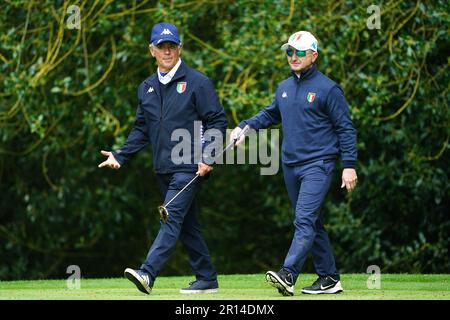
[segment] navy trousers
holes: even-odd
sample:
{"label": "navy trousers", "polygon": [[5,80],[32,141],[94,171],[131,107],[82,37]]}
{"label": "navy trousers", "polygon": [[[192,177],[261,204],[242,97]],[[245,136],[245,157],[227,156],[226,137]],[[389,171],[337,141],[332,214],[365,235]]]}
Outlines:
{"label": "navy trousers", "polygon": [[309,252],[311,252],[313,257],[313,261],[316,272],[319,276],[338,275],[328,235],[324,227],[323,217],[320,213],[321,206],[325,198],[330,186],[332,178],[332,173],[335,166],[335,160],[321,160],[300,166],[289,166],[283,165],[283,172],[288,194],[295,212],[294,226],[295,230],[292,242],[282,267],[291,272],[295,281],[300,273]]}
{"label": "navy trousers", "polygon": [[[195,201],[196,194],[199,190],[204,178],[199,177],[172,202],[166,207],[169,213],[169,219],[167,223],[160,222],[160,229],[158,234],[149,250],[147,257],[141,268],[150,274],[154,280],[155,279],[175,248],[178,238],[180,240],[187,251],[189,256],[189,262],[197,280],[217,280],[217,274],[215,269],[212,264],[208,249],[201,232],[199,223],[197,219],[197,209]],[[159,186],[166,203],[194,177],[196,173],[182,172],[167,174],[157,174]]]}

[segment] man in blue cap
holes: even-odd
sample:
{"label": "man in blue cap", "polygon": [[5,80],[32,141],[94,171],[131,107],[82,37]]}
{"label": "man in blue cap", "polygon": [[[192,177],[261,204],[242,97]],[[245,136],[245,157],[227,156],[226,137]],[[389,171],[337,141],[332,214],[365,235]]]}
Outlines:
{"label": "man in blue cap", "polygon": [[[356,187],[357,181],[356,167],[357,157],[356,132],[351,121],[348,104],[339,85],[317,70],[315,62],[318,57],[318,41],[309,31],[300,31],[291,35],[288,40],[281,48],[285,53],[292,75],[279,84],[272,104],[250,119],[242,121],[231,133],[231,139],[236,138],[245,125],[257,130],[281,123],[283,131],[282,164],[285,183],[295,214],[294,224],[295,230],[291,244],[280,271],[268,271],[265,276],[268,283],[278,289],[279,293],[288,296],[294,295],[294,286],[309,252],[312,252],[314,265],[318,278],[311,286],[304,287],[301,292],[305,294],[335,294],[343,291],[328,235],[324,227],[324,219],[320,209],[330,186],[337,157],[341,157],[343,167],[341,188],[345,187],[350,192]],[[241,137],[236,144],[243,142]]]}
{"label": "man in blue cap", "polygon": [[187,156],[183,154],[183,161],[175,159],[172,151],[179,142],[172,139],[172,133],[176,130],[183,129],[190,138],[191,150],[196,150],[196,144],[200,143],[203,151],[208,144],[199,136],[197,123],[201,123],[202,131],[212,129],[219,130],[224,137],[228,122],[225,112],[214,89],[212,81],[205,75],[187,66],[180,58],[182,47],[178,30],[173,24],[163,22],[157,24],[152,28],[149,49],[151,56],[155,58],[158,66],[157,72],[141,83],[138,90],[138,104],[135,122],[126,142],[120,150],[100,152],[108,158],[98,166],[118,169],[146,145],[151,144],[153,156],[153,165],[165,204],[171,199],[198,173],[198,178],[166,207],[170,214],[169,221],[161,222],[159,232],[151,247],[145,260],[139,269],[127,268],[123,274],[143,293],[150,294],[156,278],[173,251],[179,238],[189,254],[189,262],[197,278],[188,287],[180,290],[181,293],[214,293],[218,290],[217,273],[212,264],[207,246],[203,238],[197,218],[196,195],[207,174],[213,169],[206,157],[198,158],[194,151],[190,156],[190,161],[185,161]]}

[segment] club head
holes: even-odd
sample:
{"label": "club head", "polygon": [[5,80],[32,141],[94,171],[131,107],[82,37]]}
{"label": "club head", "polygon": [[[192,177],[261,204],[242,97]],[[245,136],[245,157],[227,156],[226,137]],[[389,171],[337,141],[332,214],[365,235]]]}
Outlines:
{"label": "club head", "polygon": [[166,223],[168,221],[169,217],[169,213],[166,208],[162,205],[158,207],[158,211],[160,215],[160,218],[163,223]]}

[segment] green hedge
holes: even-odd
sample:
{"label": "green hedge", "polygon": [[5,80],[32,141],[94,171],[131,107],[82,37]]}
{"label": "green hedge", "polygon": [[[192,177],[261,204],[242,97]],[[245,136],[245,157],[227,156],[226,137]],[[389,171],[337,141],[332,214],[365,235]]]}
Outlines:
{"label": "green hedge", "polygon": [[[0,279],[64,277],[68,264],[80,265],[83,276],[117,276],[128,266],[139,266],[159,228],[159,219],[155,208],[162,202],[151,166],[151,154],[147,149],[119,171],[100,170],[96,167],[103,158],[98,151],[119,147],[124,142],[133,122],[138,84],[156,70],[147,48],[149,32],[154,23],[164,20],[178,24],[184,44],[182,59],[213,79],[230,121],[230,129],[271,102],[277,83],[290,74],[284,56],[279,48],[291,33],[302,29],[312,31],[319,40],[319,69],[342,85],[351,106],[352,117],[358,132],[359,161],[358,166],[359,186],[351,196],[340,189],[340,167],[335,173],[335,178],[323,210],[341,272],[365,272],[369,265],[378,264],[384,272],[449,272],[449,138],[450,134],[448,61],[449,7],[447,1],[390,1],[381,3],[381,29],[369,30],[366,24],[370,2],[348,1],[173,1],[112,2],[22,1],[2,2],[0,65],[1,70],[0,115]],[[279,268],[291,242],[293,214],[288,201],[281,172],[275,176],[259,176],[259,165],[225,165],[216,168],[200,195],[201,222],[216,267],[220,273],[254,273]],[[190,274],[186,254],[180,246],[163,271],[163,275]],[[81,7],[81,29],[67,29],[67,7],[74,4]],[[305,271],[314,270],[309,261]]]}

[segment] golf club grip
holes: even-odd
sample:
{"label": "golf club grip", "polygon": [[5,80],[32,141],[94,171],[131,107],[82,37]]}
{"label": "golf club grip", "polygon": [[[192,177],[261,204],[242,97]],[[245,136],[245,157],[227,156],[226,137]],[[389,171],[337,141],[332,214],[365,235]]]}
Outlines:
{"label": "golf club grip", "polygon": [[245,125],[244,127],[238,135],[239,136],[234,139],[234,143],[239,140],[242,135],[246,136],[244,135],[246,135],[247,131],[251,129],[249,125]]}
{"label": "golf club grip", "polygon": [[[247,124],[240,132],[236,138],[232,141],[217,155],[213,158],[217,158],[216,159],[226,152],[229,149],[235,146],[236,142],[241,138],[241,136],[245,135],[250,128],[249,124],[248,126]],[[215,161],[211,164],[213,165],[215,162]]]}

